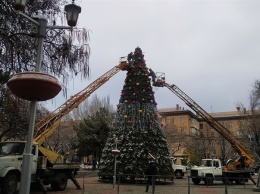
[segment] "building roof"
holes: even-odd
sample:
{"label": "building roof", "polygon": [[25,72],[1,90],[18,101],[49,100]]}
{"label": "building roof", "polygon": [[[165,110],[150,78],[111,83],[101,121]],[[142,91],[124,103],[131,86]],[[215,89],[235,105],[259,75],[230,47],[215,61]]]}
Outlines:
{"label": "building roof", "polygon": [[158,109],[159,114],[162,115],[166,115],[164,116],[169,115],[167,116],[174,115],[189,115],[190,117],[198,119],[198,117],[190,110],[185,110],[182,108],[183,109],[177,108],[160,108],[162,109]]}
{"label": "building roof", "polygon": [[[221,112],[207,113],[210,115],[214,118],[218,120],[227,119],[236,119],[239,117],[240,119],[247,116],[251,115],[251,113],[250,111],[242,110],[236,110],[238,111]],[[184,108],[178,105],[177,104],[175,108],[164,108],[158,109],[158,112],[162,115],[182,115],[187,114],[194,118],[201,119],[202,119],[198,114],[194,114],[191,110],[186,109],[185,111]]]}
{"label": "building roof", "polygon": [[216,117],[224,117],[237,116],[241,116],[239,117],[243,116],[247,116],[248,114],[248,112],[240,111],[232,111],[228,112],[223,112],[209,113],[211,116]]}

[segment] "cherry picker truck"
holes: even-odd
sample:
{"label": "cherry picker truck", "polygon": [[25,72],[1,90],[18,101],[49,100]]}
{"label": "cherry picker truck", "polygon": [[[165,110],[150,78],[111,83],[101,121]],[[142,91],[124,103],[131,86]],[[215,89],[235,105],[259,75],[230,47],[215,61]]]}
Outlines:
{"label": "cherry picker truck", "polygon": [[[192,180],[194,184],[199,184],[202,179],[206,185],[212,185],[214,180],[219,180],[225,182],[230,182],[235,181],[236,184],[244,184],[249,179],[255,184],[256,184],[255,180],[250,176],[253,174],[254,170],[246,168],[242,169],[239,168],[240,162],[236,160],[234,161],[230,160],[224,169],[219,159],[206,159],[201,162],[206,163],[210,163],[210,166],[199,167],[191,169],[191,174]],[[239,154],[244,153],[246,166],[249,166],[249,164],[255,162],[251,154],[249,149],[241,142],[226,128],[216,120],[202,108],[193,100],[179,88],[173,84],[169,84],[165,82],[165,74],[157,71],[156,79],[152,86],[159,87],[166,87],[182,100],[202,118],[206,122],[230,143],[234,150]]]}
{"label": "cherry picker truck", "polygon": [[[121,57],[119,65],[116,66],[101,76],[84,89],[73,96],[57,109],[36,124],[35,129],[34,141],[32,146],[33,162],[31,178],[31,181],[40,183],[44,192],[44,185],[51,185],[51,188],[56,191],[61,191],[66,189],[67,185],[67,180],[71,179],[75,186],[80,190],[80,186],[74,176],[79,169],[80,165],[77,163],[65,163],[64,156],[44,146],[46,139],[57,129],[62,118],[71,111],[76,108],[92,94],[96,90],[108,81],[113,76],[121,70],[126,70],[128,66],[125,57]],[[15,194],[19,186],[21,174],[23,155],[26,143],[23,141],[0,142],[0,182],[1,194]]]}

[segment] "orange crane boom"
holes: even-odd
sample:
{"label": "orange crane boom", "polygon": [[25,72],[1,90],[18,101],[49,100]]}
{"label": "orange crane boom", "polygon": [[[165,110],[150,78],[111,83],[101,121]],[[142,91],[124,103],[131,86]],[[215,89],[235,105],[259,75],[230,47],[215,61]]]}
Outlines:
{"label": "orange crane boom", "polygon": [[[166,87],[182,100],[192,109],[199,115],[200,115],[205,122],[206,122],[213,128],[223,137],[228,141],[237,153],[241,154],[242,152],[245,154],[246,158],[246,163],[249,164],[253,162],[254,162],[254,160],[249,149],[243,144],[226,128],[216,120],[202,108],[193,100],[179,88],[176,85],[172,84],[171,85],[165,82],[165,74],[161,72],[161,76],[157,76],[157,80],[156,81],[153,85],[157,87]],[[235,167],[234,166],[230,166],[230,168],[234,169]]]}
{"label": "orange crane boom", "polygon": [[35,125],[35,130],[34,141],[38,143],[39,147],[39,148],[43,153],[43,154],[47,156],[48,160],[52,163],[56,162],[58,157],[62,157],[62,156],[56,153],[41,146],[45,141],[54,131],[59,125],[61,118],[76,108],[91,95],[91,94],[105,83],[113,76],[121,70],[125,70],[126,69],[128,64],[127,63],[125,59],[125,57],[121,57],[119,65],[116,66],[101,76],[84,89],[78,93],[70,97],[70,99],[68,100],[62,105],[53,112],[40,121]]}

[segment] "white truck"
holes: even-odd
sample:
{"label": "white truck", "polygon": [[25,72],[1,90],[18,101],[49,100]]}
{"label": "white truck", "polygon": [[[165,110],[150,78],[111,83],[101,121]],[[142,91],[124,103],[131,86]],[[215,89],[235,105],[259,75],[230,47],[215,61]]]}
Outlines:
{"label": "white truck", "polygon": [[176,178],[183,178],[185,174],[187,171],[187,170],[186,166],[180,165],[181,164],[176,164],[176,162],[177,158],[173,157],[171,157],[172,167],[174,171],[174,174]]}
{"label": "white truck", "polygon": [[221,160],[217,159],[202,159],[202,162],[200,166],[192,168],[191,171],[190,175],[192,179],[192,182],[197,185],[198,184],[203,180],[206,185],[212,185],[214,181],[221,181],[224,183],[233,182],[234,180],[236,184],[240,184],[242,185],[246,183],[244,182],[248,182],[248,178],[254,182],[253,178],[251,176],[254,172],[254,170],[250,169],[239,169],[231,171],[232,170],[228,170],[226,166],[222,166]]}
{"label": "white truck", "polygon": [[[101,76],[84,89],[73,96],[58,108],[50,114],[37,123],[35,127],[32,152],[33,156],[32,176],[31,178],[32,182],[39,182],[42,186],[50,184],[53,190],[64,190],[67,185],[67,179],[71,179],[79,190],[80,186],[72,174],[76,173],[79,169],[81,164],[71,163],[69,164],[64,161],[64,156],[49,149],[44,145],[46,140],[60,125],[61,118],[62,118],[76,108],[90,96],[95,91],[117,73],[122,70],[126,70],[128,68],[128,64],[126,61],[126,57],[121,57],[119,65],[117,65]],[[1,194],[13,194],[19,186],[24,151],[26,142],[13,141],[15,142],[4,142],[0,143],[0,182]],[[13,151],[17,148],[18,151]]]}
{"label": "white truck", "polygon": [[[62,161],[57,160],[55,164],[51,164],[48,162],[46,157],[42,155],[37,143],[33,143],[32,151],[33,157],[33,162],[31,178],[32,182],[37,182],[41,185],[43,190],[44,189],[43,185],[47,185],[51,184],[51,187],[53,190],[60,191],[64,190],[67,186],[67,179],[71,179],[78,189],[81,187],[74,177],[75,173],[79,170],[79,164],[74,163],[66,164]],[[21,176],[21,172],[23,156],[25,149],[26,142],[18,141],[0,142],[0,180],[1,194],[14,194],[19,188],[19,184]]]}

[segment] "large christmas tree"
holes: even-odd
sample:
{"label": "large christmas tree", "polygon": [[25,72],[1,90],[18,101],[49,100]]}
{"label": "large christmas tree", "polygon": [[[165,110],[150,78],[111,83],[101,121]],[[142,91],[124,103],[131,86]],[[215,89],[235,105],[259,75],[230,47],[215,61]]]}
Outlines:
{"label": "large christmas tree", "polygon": [[129,177],[135,177],[143,175],[149,161],[154,159],[150,155],[154,156],[158,171],[158,175],[167,176],[171,176],[173,172],[171,165],[167,143],[160,120],[160,116],[157,109],[157,103],[155,102],[153,89],[151,85],[151,75],[153,71],[147,67],[144,58],[142,51],[138,46],[133,53],[131,52],[128,56],[129,67],[127,69],[127,74],[117,109],[117,113],[113,122],[113,127],[110,133],[102,153],[102,156],[99,167],[99,172],[100,176],[106,176],[113,175],[114,171],[114,156],[111,151],[115,148],[115,140],[113,136],[117,136],[118,140],[117,147],[121,153],[117,158],[117,174],[133,175]]}

